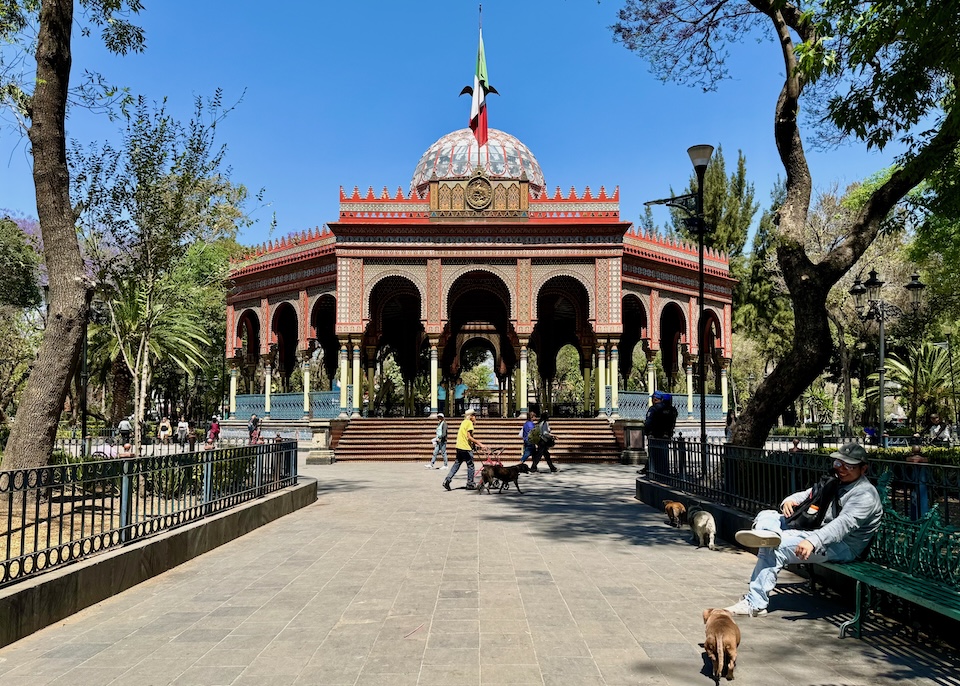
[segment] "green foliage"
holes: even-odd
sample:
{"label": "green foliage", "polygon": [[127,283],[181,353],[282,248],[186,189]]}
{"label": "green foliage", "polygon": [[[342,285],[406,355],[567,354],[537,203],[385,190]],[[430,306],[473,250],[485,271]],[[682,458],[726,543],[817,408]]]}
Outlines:
{"label": "green foliage", "polygon": [[0,282],[0,305],[9,305],[20,308],[35,307],[41,304],[41,295],[37,277],[37,273],[40,257],[23,232],[15,222],[8,218],[0,217],[0,274],[4,275]]}
{"label": "green foliage", "polygon": [[735,290],[739,294],[738,305],[734,309],[734,330],[746,334],[758,345],[758,353],[766,360],[782,358],[788,348],[793,337],[794,322],[791,302],[778,270],[774,255],[778,239],[776,217],[785,198],[785,185],[779,178],[771,195],[771,206],[763,213],[753,240],[752,251],[744,269],[745,276]]}
{"label": "green foliage", "polygon": [[576,348],[568,344],[561,348],[557,355],[556,372],[553,389],[555,402],[561,403],[566,402],[579,402],[583,397],[583,376],[580,366],[580,356]]}
{"label": "green foliage", "polygon": [[[942,411],[949,416],[945,410],[950,404],[950,375],[949,360],[946,351],[928,342],[917,348],[910,349],[905,358],[893,353],[885,358],[885,363],[887,392],[896,393],[900,403],[908,409],[908,414],[918,422],[922,422],[931,412]],[[879,393],[878,374],[873,374],[869,377],[871,384],[866,391],[867,398],[877,399]]]}

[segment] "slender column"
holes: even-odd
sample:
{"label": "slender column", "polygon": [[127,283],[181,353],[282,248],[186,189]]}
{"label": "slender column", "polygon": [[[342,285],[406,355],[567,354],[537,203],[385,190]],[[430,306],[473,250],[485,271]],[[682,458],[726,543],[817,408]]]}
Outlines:
{"label": "slender column", "polygon": [[591,369],[589,366],[585,366],[582,370],[583,378],[583,386],[584,392],[583,409],[584,415],[588,415],[590,411],[590,400],[592,395],[591,378]]}
{"label": "slender column", "polygon": [[607,380],[606,363],[606,349],[603,343],[598,348],[598,372],[597,405],[598,411],[606,413],[606,384]]}
{"label": "slender column", "polygon": [[438,363],[438,350],[435,340],[430,340],[430,416],[434,418],[440,410],[438,407],[438,397],[437,388],[439,380]]}
{"label": "slender column", "polygon": [[308,354],[304,352],[304,359],[302,360],[301,367],[303,382],[303,413],[304,418],[309,418],[311,410],[310,401],[311,376],[310,371],[310,359]]}
{"label": "slender column", "polygon": [[358,418],[361,416],[360,411],[362,409],[361,402],[361,392],[363,379],[361,375],[360,347],[355,342],[352,349],[353,359],[353,411],[352,418]]}
{"label": "slender column", "polygon": [[652,395],[656,388],[656,373],[654,361],[652,358],[648,358],[647,367],[647,387],[649,396],[648,403],[652,405]]}
{"label": "slender column", "polygon": [[347,409],[348,397],[347,399],[348,376],[349,372],[348,367],[348,356],[347,341],[342,341],[340,348],[340,369],[339,373],[340,395],[340,418],[348,418]]}
{"label": "slender column", "polygon": [[271,410],[272,373],[272,368],[270,364],[266,364],[264,368],[265,386],[265,408],[264,412],[266,418],[269,418]]}
{"label": "slender column", "polygon": [[373,346],[367,346],[367,353],[366,384],[367,407],[366,416],[369,417],[373,416],[375,393],[375,372],[374,361],[376,358],[376,348]]}
{"label": "slender column", "polygon": [[687,394],[687,406],[688,418],[693,417],[693,398],[694,394],[693,383],[693,372],[694,356],[691,356],[688,360],[686,368]]}
{"label": "slender column", "polygon": [[727,368],[728,364],[725,359],[720,371],[722,410],[725,419],[725,417],[729,409],[728,396],[728,375]]}
{"label": "slender column", "polygon": [[229,418],[233,418],[236,414],[236,399],[238,386],[239,368],[235,366],[232,366],[230,372]]}
{"label": "slender column", "polygon": [[610,375],[611,379],[611,395],[612,417],[619,417],[618,393],[619,381],[619,355],[617,346],[614,342],[611,347]]}
{"label": "slender column", "polygon": [[522,343],[520,349],[520,382],[518,402],[519,410],[522,416],[526,415],[528,408],[528,399],[527,360],[528,352],[526,344]]}

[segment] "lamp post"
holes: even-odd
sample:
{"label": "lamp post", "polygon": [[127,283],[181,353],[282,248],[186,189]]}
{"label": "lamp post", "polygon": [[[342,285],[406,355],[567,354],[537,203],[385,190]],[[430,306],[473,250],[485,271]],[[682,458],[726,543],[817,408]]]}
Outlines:
{"label": "lamp post", "polygon": [[933,344],[942,349],[945,348],[948,354],[948,359],[951,383],[951,392],[953,407],[954,426],[960,425],[960,411],[958,413],[956,388],[952,355],[952,333],[946,333],[946,342],[940,342]]}
{"label": "lamp post", "polygon": [[[884,416],[885,382],[885,322],[888,317],[902,314],[900,309],[884,300],[880,294],[885,282],[879,279],[875,269],[871,269],[867,280],[862,284],[858,276],[849,292],[853,299],[858,316],[864,321],[872,319],[878,321],[879,328],[878,411],[878,438],[880,447],[886,447]],[[911,277],[911,281],[904,285],[910,295],[910,304],[915,313],[919,308],[922,291],[926,286],[919,279],[919,274],[915,273]]]}
{"label": "lamp post", "polygon": [[[696,231],[698,242],[698,304],[699,320],[697,324],[698,359],[700,414],[700,433],[702,457],[706,460],[706,406],[705,399],[706,391],[704,341],[704,240],[706,227],[703,212],[703,191],[705,173],[714,149],[711,145],[702,144],[689,147],[687,152],[697,176],[697,188],[695,193],[645,202],[645,205],[659,204],[682,210],[689,216],[684,220],[688,227]],[[693,211],[687,203],[691,200],[696,201]]]}

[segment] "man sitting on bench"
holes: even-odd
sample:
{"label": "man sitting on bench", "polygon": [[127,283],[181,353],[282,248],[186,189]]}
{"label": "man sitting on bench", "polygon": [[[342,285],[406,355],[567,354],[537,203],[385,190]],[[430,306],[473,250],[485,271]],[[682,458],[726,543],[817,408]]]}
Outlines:
{"label": "man sitting on bench", "polygon": [[[872,536],[879,526],[882,514],[882,504],[877,490],[865,476],[868,469],[866,451],[858,443],[847,443],[831,454],[833,472],[840,484],[832,501],[820,505],[826,511],[818,528],[804,530],[791,527],[787,520],[811,494],[812,489],[792,494],[782,501],[779,512],[772,510],[760,511],[754,522],[754,529],[737,531],[736,540],[746,547],[758,548],[758,559],[749,584],[749,592],[738,602],[726,609],[736,615],[757,616],[766,614],[770,593],[775,587],[779,573],[786,564],[853,561],[865,550]],[[806,505],[808,514],[817,514],[818,508]]]}

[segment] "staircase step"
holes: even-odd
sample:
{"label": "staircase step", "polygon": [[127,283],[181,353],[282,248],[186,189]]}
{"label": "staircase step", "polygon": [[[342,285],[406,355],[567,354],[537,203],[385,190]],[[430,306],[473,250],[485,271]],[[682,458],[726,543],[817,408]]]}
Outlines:
{"label": "staircase step", "polygon": [[[335,450],[336,461],[425,461],[430,459],[433,449],[431,441],[435,434],[436,420],[428,418],[364,418],[350,421],[343,431]],[[617,438],[606,418],[580,419],[551,419],[551,428],[558,440],[551,452],[551,458],[556,462],[573,463],[619,462],[620,454]],[[483,443],[491,448],[503,447],[502,459],[507,462],[520,460],[523,447],[518,434],[524,423],[519,419],[482,418],[477,421],[475,434]],[[455,459],[455,440],[460,418],[449,418],[448,423],[447,459]]]}

